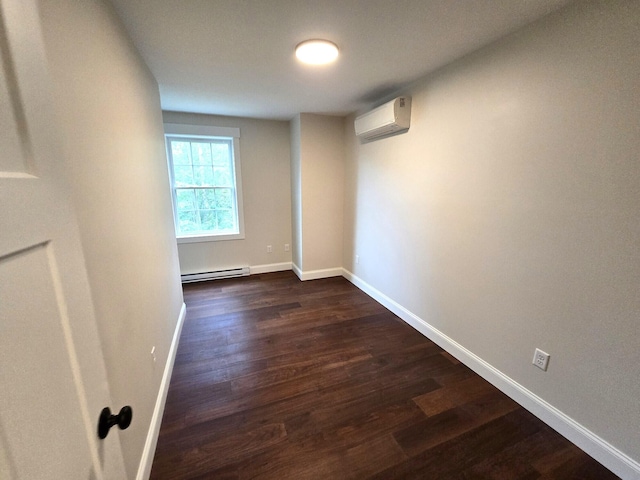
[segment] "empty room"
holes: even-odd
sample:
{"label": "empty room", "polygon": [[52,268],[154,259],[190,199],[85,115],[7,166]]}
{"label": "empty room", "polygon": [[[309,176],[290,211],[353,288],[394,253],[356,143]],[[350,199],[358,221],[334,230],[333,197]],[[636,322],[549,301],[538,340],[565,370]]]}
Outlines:
{"label": "empty room", "polygon": [[640,48],[640,2],[633,0],[0,0],[0,479],[9,479],[558,479],[640,479]]}

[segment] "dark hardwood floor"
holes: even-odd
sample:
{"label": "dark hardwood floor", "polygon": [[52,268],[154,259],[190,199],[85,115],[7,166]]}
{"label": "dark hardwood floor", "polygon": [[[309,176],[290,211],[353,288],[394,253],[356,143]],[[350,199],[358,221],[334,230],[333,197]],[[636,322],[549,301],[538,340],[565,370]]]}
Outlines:
{"label": "dark hardwood floor", "polygon": [[441,349],[341,277],[301,283],[291,271],[188,285],[184,286],[187,310],[152,470],[151,479],[467,479],[612,479],[617,477]]}

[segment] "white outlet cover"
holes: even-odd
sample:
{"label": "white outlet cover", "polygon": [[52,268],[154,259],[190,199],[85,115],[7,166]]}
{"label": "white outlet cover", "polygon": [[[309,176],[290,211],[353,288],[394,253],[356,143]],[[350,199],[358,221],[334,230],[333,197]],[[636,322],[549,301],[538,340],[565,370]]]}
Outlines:
{"label": "white outlet cover", "polygon": [[537,367],[545,371],[547,370],[550,356],[549,354],[537,348],[536,347],[532,363]]}

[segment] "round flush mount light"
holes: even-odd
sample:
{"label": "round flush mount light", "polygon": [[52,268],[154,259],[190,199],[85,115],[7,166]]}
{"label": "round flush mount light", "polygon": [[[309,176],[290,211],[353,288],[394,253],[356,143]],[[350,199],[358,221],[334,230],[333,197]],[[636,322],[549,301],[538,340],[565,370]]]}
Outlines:
{"label": "round flush mount light", "polygon": [[338,46],[332,42],[325,40],[315,39],[313,40],[308,40],[301,43],[296,47],[296,56],[300,61],[308,64],[319,65],[327,64],[335,61],[338,56]]}

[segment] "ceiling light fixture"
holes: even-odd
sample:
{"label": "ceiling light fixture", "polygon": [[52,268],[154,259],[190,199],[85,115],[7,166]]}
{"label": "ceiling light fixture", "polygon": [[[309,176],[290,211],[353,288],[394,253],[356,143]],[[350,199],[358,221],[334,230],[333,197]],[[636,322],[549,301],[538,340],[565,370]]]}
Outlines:
{"label": "ceiling light fixture", "polygon": [[302,62],[315,65],[320,65],[330,63],[336,60],[338,56],[338,46],[332,42],[325,40],[315,39],[305,41],[297,45],[296,50],[296,57]]}

